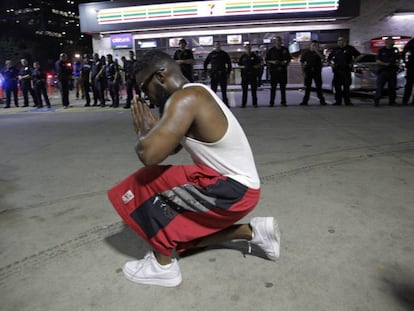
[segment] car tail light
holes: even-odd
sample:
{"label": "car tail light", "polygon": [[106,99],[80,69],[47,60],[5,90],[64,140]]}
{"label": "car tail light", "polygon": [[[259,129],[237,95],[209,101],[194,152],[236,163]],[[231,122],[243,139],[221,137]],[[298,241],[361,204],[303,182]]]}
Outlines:
{"label": "car tail light", "polygon": [[370,70],[368,67],[360,65],[354,65],[352,71],[356,73],[361,74]]}

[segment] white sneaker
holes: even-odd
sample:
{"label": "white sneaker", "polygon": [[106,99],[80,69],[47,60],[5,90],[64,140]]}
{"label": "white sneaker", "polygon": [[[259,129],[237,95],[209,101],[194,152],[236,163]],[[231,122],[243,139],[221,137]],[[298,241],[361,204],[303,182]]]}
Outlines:
{"label": "white sneaker", "polygon": [[142,284],[156,285],[168,287],[172,287],[177,286],[182,282],[182,278],[180,270],[178,263],[176,259],[172,259],[172,263],[166,266],[160,265],[154,255],[153,251],[149,251],[142,260],[132,261],[126,263],[123,268],[123,272],[126,278],[134,282]]}
{"label": "white sneaker", "polygon": [[253,237],[250,242],[260,247],[264,252],[269,259],[274,260],[278,259],[280,255],[280,232],[276,220],[272,217],[256,217],[250,220],[250,225],[253,231]]}

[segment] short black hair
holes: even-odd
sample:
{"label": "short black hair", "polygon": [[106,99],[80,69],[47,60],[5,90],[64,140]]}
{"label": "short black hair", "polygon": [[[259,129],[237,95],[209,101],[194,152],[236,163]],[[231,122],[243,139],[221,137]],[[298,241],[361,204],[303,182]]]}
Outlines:
{"label": "short black hair", "polygon": [[135,62],[134,69],[135,74],[139,73],[145,76],[147,72],[151,72],[159,68],[173,64],[175,64],[175,62],[170,55],[158,49],[154,49],[149,51],[143,55]]}

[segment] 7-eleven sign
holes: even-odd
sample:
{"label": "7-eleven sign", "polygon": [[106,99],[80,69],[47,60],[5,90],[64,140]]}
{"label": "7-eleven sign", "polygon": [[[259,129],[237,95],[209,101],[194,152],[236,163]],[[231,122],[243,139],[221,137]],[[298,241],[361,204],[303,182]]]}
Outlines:
{"label": "7-eleven sign", "polygon": [[205,1],[201,2],[198,2],[198,15],[201,16],[221,16],[226,15],[226,10],[225,1]]}

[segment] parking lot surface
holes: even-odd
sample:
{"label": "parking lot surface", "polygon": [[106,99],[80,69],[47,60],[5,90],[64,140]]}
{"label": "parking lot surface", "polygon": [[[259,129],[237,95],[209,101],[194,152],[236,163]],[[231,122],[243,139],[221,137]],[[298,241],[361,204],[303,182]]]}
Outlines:
{"label": "parking lot surface", "polygon": [[[129,111],[121,108],[86,108],[81,100],[72,99],[72,107],[65,110],[61,108],[58,97],[54,97],[51,110],[13,108],[0,110],[1,151],[0,170],[0,290],[1,310],[9,311],[124,310],[260,310],[264,311],[287,310],[369,310],[382,311],[414,309],[414,107],[389,106],[373,107],[371,96],[354,96],[352,107],[319,106],[317,99],[313,96],[308,107],[299,106],[304,92],[293,90],[288,91],[288,107],[268,107],[268,89],[259,92],[259,108],[240,108],[241,91],[231,92],[232,110],[244,128],[251,143],[262,184],[262,195],[258,206],[245,220],[255,216],[275,216],[282,230],[281,259],[275,262],[267,260],[256,249],[249,255],[247,244],[240,242],[228,243],[179,259],[184,282],[176,288],[164,288],[134,284],[124,278],[121,269],[126,261],[143,256],[147,248],[137,235],[124,225],[107,200],[106,191],[116,183],[142,166],[134,152],[135,139]],[[165,163],[176,164],[190,163],[190,157],[182,152],[169,158]],[[332,104],[332,94],[326,94],[328,102]]]}

